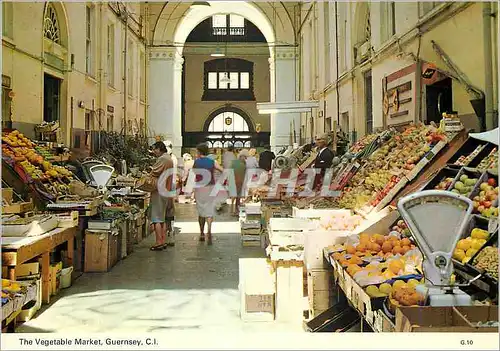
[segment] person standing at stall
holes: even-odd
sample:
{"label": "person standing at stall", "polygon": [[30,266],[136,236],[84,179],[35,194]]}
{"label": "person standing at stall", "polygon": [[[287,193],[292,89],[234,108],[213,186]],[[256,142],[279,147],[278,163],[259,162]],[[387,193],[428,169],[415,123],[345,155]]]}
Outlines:
{"label": "person standing at stall", "polygon": [[[153,251],[163,250],[167,246],[166,239],[166,234],[167,230],[166,221],[167,206],[168,198],[162,197],[156,189],[155,191],[151,192],[150,205],[150,221],[154,228],[156,239],[155,245],[150,248]],[[168,155],[166,146],[163,142],[159,141],[152,146],[152,153],[158,158],[156,162],[153,166],[149,176],[154,179],[158,179],[163,172],[174,166],[170,155]]]}
{"label": "person standing at stall", "polygon": [[270,150],[270,146],[266,145],[264,148],[264,151],[260,153],[259,160],[259,168],[264,170],[268,172],[272,169],[272,163],[275,158],[276,158],[275,154],[271,151]]}
{"label": "person standing at stall", "polygon": [[317,174],[315,180],[314,184],[314,188],[317,189],[322,186],[323,179],[326,173],[326,170],[331,167],[334,156],[333,152],[328,148],[328,134],[324,134],[316,138],[317,154],[314,165],[315,168],[320,170],[319,174]]}

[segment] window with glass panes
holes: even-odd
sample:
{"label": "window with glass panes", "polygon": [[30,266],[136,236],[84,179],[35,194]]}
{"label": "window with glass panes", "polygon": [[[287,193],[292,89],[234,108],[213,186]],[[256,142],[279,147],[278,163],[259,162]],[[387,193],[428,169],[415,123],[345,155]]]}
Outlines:
{"label": "window with glass panes", "polygon": [[93,37],[92,33],[93,29],[93,9],[92,5],[87,5],[86,8],[86,73],[93,76],[93,65],[92,60],[93,52],[92,41]]}
{"label": "window with glass panes", "polygon": [[108,34],[107,53],[107,57],[108,79],[108,83],[111,87],[115,85],[115,64],[114,60],[115,54],[115,47],[114,43],[115,39],[115,28],[113,24],[109,24],[111,25],[108,25]]}
{"label": "window with glass panes", "polygon": [[235,36],[241,36],[245,35],[245,21],[244,17],[237,15],[218,14],[212,17],[212,27],[213,35],[218,36],[228,36],[226,35]]}
{"label": "window with glass panes", "polygon": [[255,100],[252,81],[253,77],[253,63],[242,59],[226,58],[222,59],[218,59],[205,62],[205,79],[203,100]]}

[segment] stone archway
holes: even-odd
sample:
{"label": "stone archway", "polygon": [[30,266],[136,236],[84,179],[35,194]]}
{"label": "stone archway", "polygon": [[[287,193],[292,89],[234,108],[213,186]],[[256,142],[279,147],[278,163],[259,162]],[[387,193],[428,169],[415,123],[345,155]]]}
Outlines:
{"label": "stone archway", "polygon": [[[227,2],[210,2],[211,7],[192,8],[190,3],[169,3],[163,7],[155,27],[153,35],[153,45],[150,51],[150,90],[148,124],[150,137],[160,134],[172,140],[175,148],[180,151],[182,143],[181,118],[181,96],[183,59],[182,55],[184,43],[190,32],[200,23],[207,18],[215,14],[224,13],[240,15],[255,24],[263,34],[268,42],[270,53],[270,81],[271,101],[295,101],[297,89],[296,80],[298,49],[295,45],[295,29],[288,13],[277,11],[272,3]],[[295,125],[298,130],[300,123],[300,114],[272,114],[271,119],[271,145],[275,147],[288,146],[291,121],[295,119]]]}

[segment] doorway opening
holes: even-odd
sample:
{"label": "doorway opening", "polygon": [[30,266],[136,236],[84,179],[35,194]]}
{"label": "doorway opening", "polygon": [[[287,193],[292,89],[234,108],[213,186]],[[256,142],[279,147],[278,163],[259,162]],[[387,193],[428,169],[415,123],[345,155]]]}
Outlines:
{"label": "doorway opening", "polygon": [[426,87],[426,118],[427,116],[426,124],[433,122],[439,124],[442,118],[442,114],[451,112],[453,110],[452,101],[452,78],[446,78],[442,80]]}
{"label": "doorway opening", "polygon": [[256,140],[253,125],[248,116],[243,113],[234,109],[229,108],[217,111],[210,116],[205,123],[206,141],[210,147],[219,148],[226,148],[230,146],[237,148],[250,147],[254,146]]}
{"label": "doorway opening", "polygon": [[60,120],[60,100],[61,80],[55,77],[45,73],[44,76],[44,122],[54,122]]}

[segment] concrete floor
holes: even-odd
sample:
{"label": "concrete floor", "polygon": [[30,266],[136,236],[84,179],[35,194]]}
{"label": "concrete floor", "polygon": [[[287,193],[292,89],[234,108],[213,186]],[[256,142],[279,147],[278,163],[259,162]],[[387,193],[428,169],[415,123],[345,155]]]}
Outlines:
{"label": "concrete floor", "polygon": [[238,258],[243,257],[263,257],[264,249],[241,247],[238,218],[223,214],[217,217],[213,227],[214,239],[213,247],[199,242],[195,205],[179,204],[176,210],[176,226],[181,227],[181,233],[176,239],[176,246],[161,252],[152,252],[148,249],[154,242],[153,234],[135,247],[135,252],[119,263],[109,273],[87,273],[75,281],[72,287],[62,291],[53,303],[40,311],[35,318],[19,327],[17,332],[148,332],[179,330],[194,330],[207,331],[216,330],[245,332],[272,331],[300,331],[298,327],[275,322],[245,323],[239,318],[240,302],[238,287]]}

